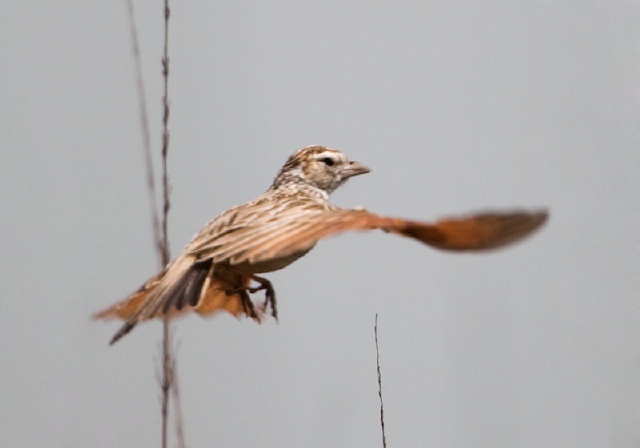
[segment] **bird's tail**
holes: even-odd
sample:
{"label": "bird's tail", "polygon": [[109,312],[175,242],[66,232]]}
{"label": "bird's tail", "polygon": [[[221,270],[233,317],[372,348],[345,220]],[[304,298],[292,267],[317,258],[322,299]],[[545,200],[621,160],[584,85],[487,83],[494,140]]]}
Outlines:
{"label": "bird's tail", "polygon": [[111,319],[118,318],[124,320],[128,319],[137,313],[145,302],[148,296],[152,293],[166,273],[166,269],[144,283],[140,288],[121,301],[92,315],[93,320],[104,319]]}
{"label": "bird's tail", "polygon": [[247,294],[243,300],[242,294],[250,284],[251,279],[238,273],[214,268],[210,261],[196,262],[192,259],[179,257],[158,274],[147,281],[136,291],[121,301],[93,315],[93,319],[107,319],[118,318],[126,321],[110,341],[111,345],[128,333],[140,322],[159,317],[173,317],[181,314],[192,309],[204,317],[224,310],[238,318],[248,314],[259,323],[264,314],[259,306],[248,310],[246,301]]}

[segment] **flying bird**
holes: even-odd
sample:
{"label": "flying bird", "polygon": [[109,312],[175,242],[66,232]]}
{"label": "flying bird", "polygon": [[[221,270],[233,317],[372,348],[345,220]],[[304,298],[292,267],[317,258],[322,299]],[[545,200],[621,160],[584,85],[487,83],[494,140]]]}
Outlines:
{"label": "flying bird", "polygon": [[[444,219],[432,223],[381,216],[362,209],[344,209],[329,203],[329,195],[351,177],[369,173],[368,167],[349,159],[341,152],[324,146],[310,146],[299,150],[289,157],[266,192],[254,200],[229,209],[212,220],[192,238],[181,254],[124,300],[94,315],[95,319],[118,318],[126,321],[109,342],[114,343],[131,331],[139,322],[159,317],[172,316],[191,310],[203,315],[226,311],[237,317],[247,316],[260,323],[269,313],[277,320],[276,293],[268,280],[258,275],[282,269],[309,252],[319,240],[342,232],[377,229],[415,239],[432,247],[447,251],[483,251],[500,248],[516,242],[529,235],[544,224],[548,215],[545,210],[491,211]],[[250,295],[264,290],[264,301],[255,304]]]}

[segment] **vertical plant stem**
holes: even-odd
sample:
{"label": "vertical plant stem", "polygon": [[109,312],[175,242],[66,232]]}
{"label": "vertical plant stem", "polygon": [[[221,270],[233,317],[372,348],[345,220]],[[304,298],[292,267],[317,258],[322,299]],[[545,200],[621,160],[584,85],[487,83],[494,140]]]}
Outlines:
{"label": "vertical plant stem", "polygon": [[168,423],[169,405],[172,383],[172,374],[174,369],[171,351],[171,332],[168,318],[163,319],[162,364],[162,377],[160,378],[161,394],[162,431],[162,448],[168,448]]}
{"label": "vertical plant stem", "polygon": [[168,226],[168,213],[170,208],[169,189],[169,182],[167,166],[168,160],[169,138],[168,124],[169,122],[169,106],[168,91],[169,69],[168,43],[169,29],[169,19],[170,15],[169,0],[165,0],[164,5],[164,49],[162,61],[162,71],[164,83],[164,92],[162,101],[163,107],[162,151],[163,189],[163,218],[162,223],[163,245],[163,262],[166,266],[170,259],[169,250],[167,242]]}
{"label": "vertical plant stem", "polygon": [[135,68],[136,86],[139,109],[139,116],[143,140],[143,149],[150,210],[154,241],[154,245],[158,253],[158,257],[160,268],[164,267],[163,260],[163,240],[160,231],[160,222],[158,212],[156,186],[153,165],[150,138],[150,132],[142,67],[133,1],[134,0],[127,0],[127,8],[129,21],[130,37]]}
{"label": "vertical plant stem", "polygon": [[[170,260],[170,256],[168,240],[168,216],[170,208],[168,165],[169,133],[168,129],[169,117],[169,100],[168,90],[169,68],[168,43],[170,10],[168,0],[164,1],[164,45],[162,61],[162,72],[164,84],[164,90],[162,100],[163,113],[162,128],[162,196],[163,200],[162,215],[162,221],[160,221],[157,204],[157,196],[151,149],[149,125],[140,52],[134,11],[133,0],[127,0],[127,8],[129,21],[130,35],[135,66],[140,121],[143,135],[143,147],[146,171],[146,176],[155,247],[157,249],[160,268],[166,266]],[[184,436],[183,423],[176,372],[176,362],[174,353],[172,333],[169,318],[165,317],[163,321],[162,364],[158,378],[161,389],[162,439],[162,448],[168,448],[168,422],[170,398],[173,393],[174,407],[178,445],[182,448],[186,446]]]}
{"label": "vertical plant stem", "polygon": [[387,447],[386,441],[386,437],[384,415],[384,409],[382,393],[382,385],[380,364],[380,360],[378,340],[378,313],[375,316],[375,324],[374,328],[376,351],[377,379],[378,381],[378,392],[380,403],[380,419],[382,436],[382,440],[383,448]]}
{"label": "vertical plant stem", "polygon": [[175,417],[176,433],[178,445],[179,448],[186,448],[183,420],[182,415],[181,408],[180,391],[179,387],[178,372],[174,363],[173,370],[173,387],[172,387]]}
{"label": "vertical plant stem", "polygon": [[[163,384],[162,411],[162,431],[163,448],[167,448],[168,422],[168,408],[171,394],[173,393],[174,403],[174,411],[176,422],[176,430],[178,446],[182,448],[186,447],[180,399],[179,388],[177,382],[177,371],[175,353],[169,317],[165,316],[163,320]],[[163,218],[162,223],[163,245],[163,264],[167,265],[170,260],[170,255],[168,241],[168,215],[170,208],[170,191],[168,169],[169,132],[168,127],[170,110],[169,105],[169,54],[168,50],[170,10],[169,5],[169,0],[164,1],[164,48],[162,62],[162,69],[164,82],[163,111],[162,154],[163,186]]]}
{"label": "vertical plant stem", "polygon": [[[164,92],[162,100],[163,107],[162,144],[162,168],[163,202],[162,225],[162,238],[163,242],[162,259],[164,265],[169,263],[170,257],[168,243],[168,215],[170,207],[168,169],[169,129],[168,131],[169,115],[168,84],[169,76],[169,67],[168,44],[170,11],[169,6],[169,1],[165,0],[164,5],[164,48],[162,62],[162,70],[164,85]],[[175,366],[172,351],[172,345],[170,323],[169,317],[165,316],[163,320],[162,367],[162,378],[161,382],[162,400],[161,410],[162,414],[162,448],[168,448],[168,428],[169,406]]]}

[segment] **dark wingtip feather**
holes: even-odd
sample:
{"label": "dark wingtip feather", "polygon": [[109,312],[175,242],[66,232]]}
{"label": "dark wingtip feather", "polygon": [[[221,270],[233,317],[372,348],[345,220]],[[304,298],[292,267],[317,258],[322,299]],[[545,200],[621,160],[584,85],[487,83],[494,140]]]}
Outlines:
{"label": "dark wingtip feather", "polygon": [[[166,314],[172,309],[181,310],[188,305],[195,306],[199,301],[202,287],[209,273],[212,263],[211,259],[194,263],[171,290],[167,294],[166,298],[161,303],[162,313]],[[159,303],[158,309],[161,307]]]}
{"label": "dark wingtip feather", "polygon": [[115,344],[116,342],[127,334],[136,326],[137,322],[135,321],[128,321],[123,324],[123,325],[114,335],[110,341],[109,344],[110,346]]}
{"label": "dark wingtip feather", "polygon": [[200,301],[202,289],[207,277],[211,271],[212,261],[211,259],[195,264],[192,269],[196,269],[197,271],[184,292],[182,300],[182,306],[188,304],[195,307]]}

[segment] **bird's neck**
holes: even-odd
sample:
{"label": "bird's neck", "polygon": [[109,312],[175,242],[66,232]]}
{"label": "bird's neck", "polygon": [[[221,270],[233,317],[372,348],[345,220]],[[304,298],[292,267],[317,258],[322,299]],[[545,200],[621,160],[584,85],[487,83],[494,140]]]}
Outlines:
{"label": "bird's neck", "polygon": [[301,180],[298,178],[277,178],[269,189],[268,191],[279,192],[301,196],[305,196],[314,199],[324,201],[328,201],[329,195],[326,191]]}

